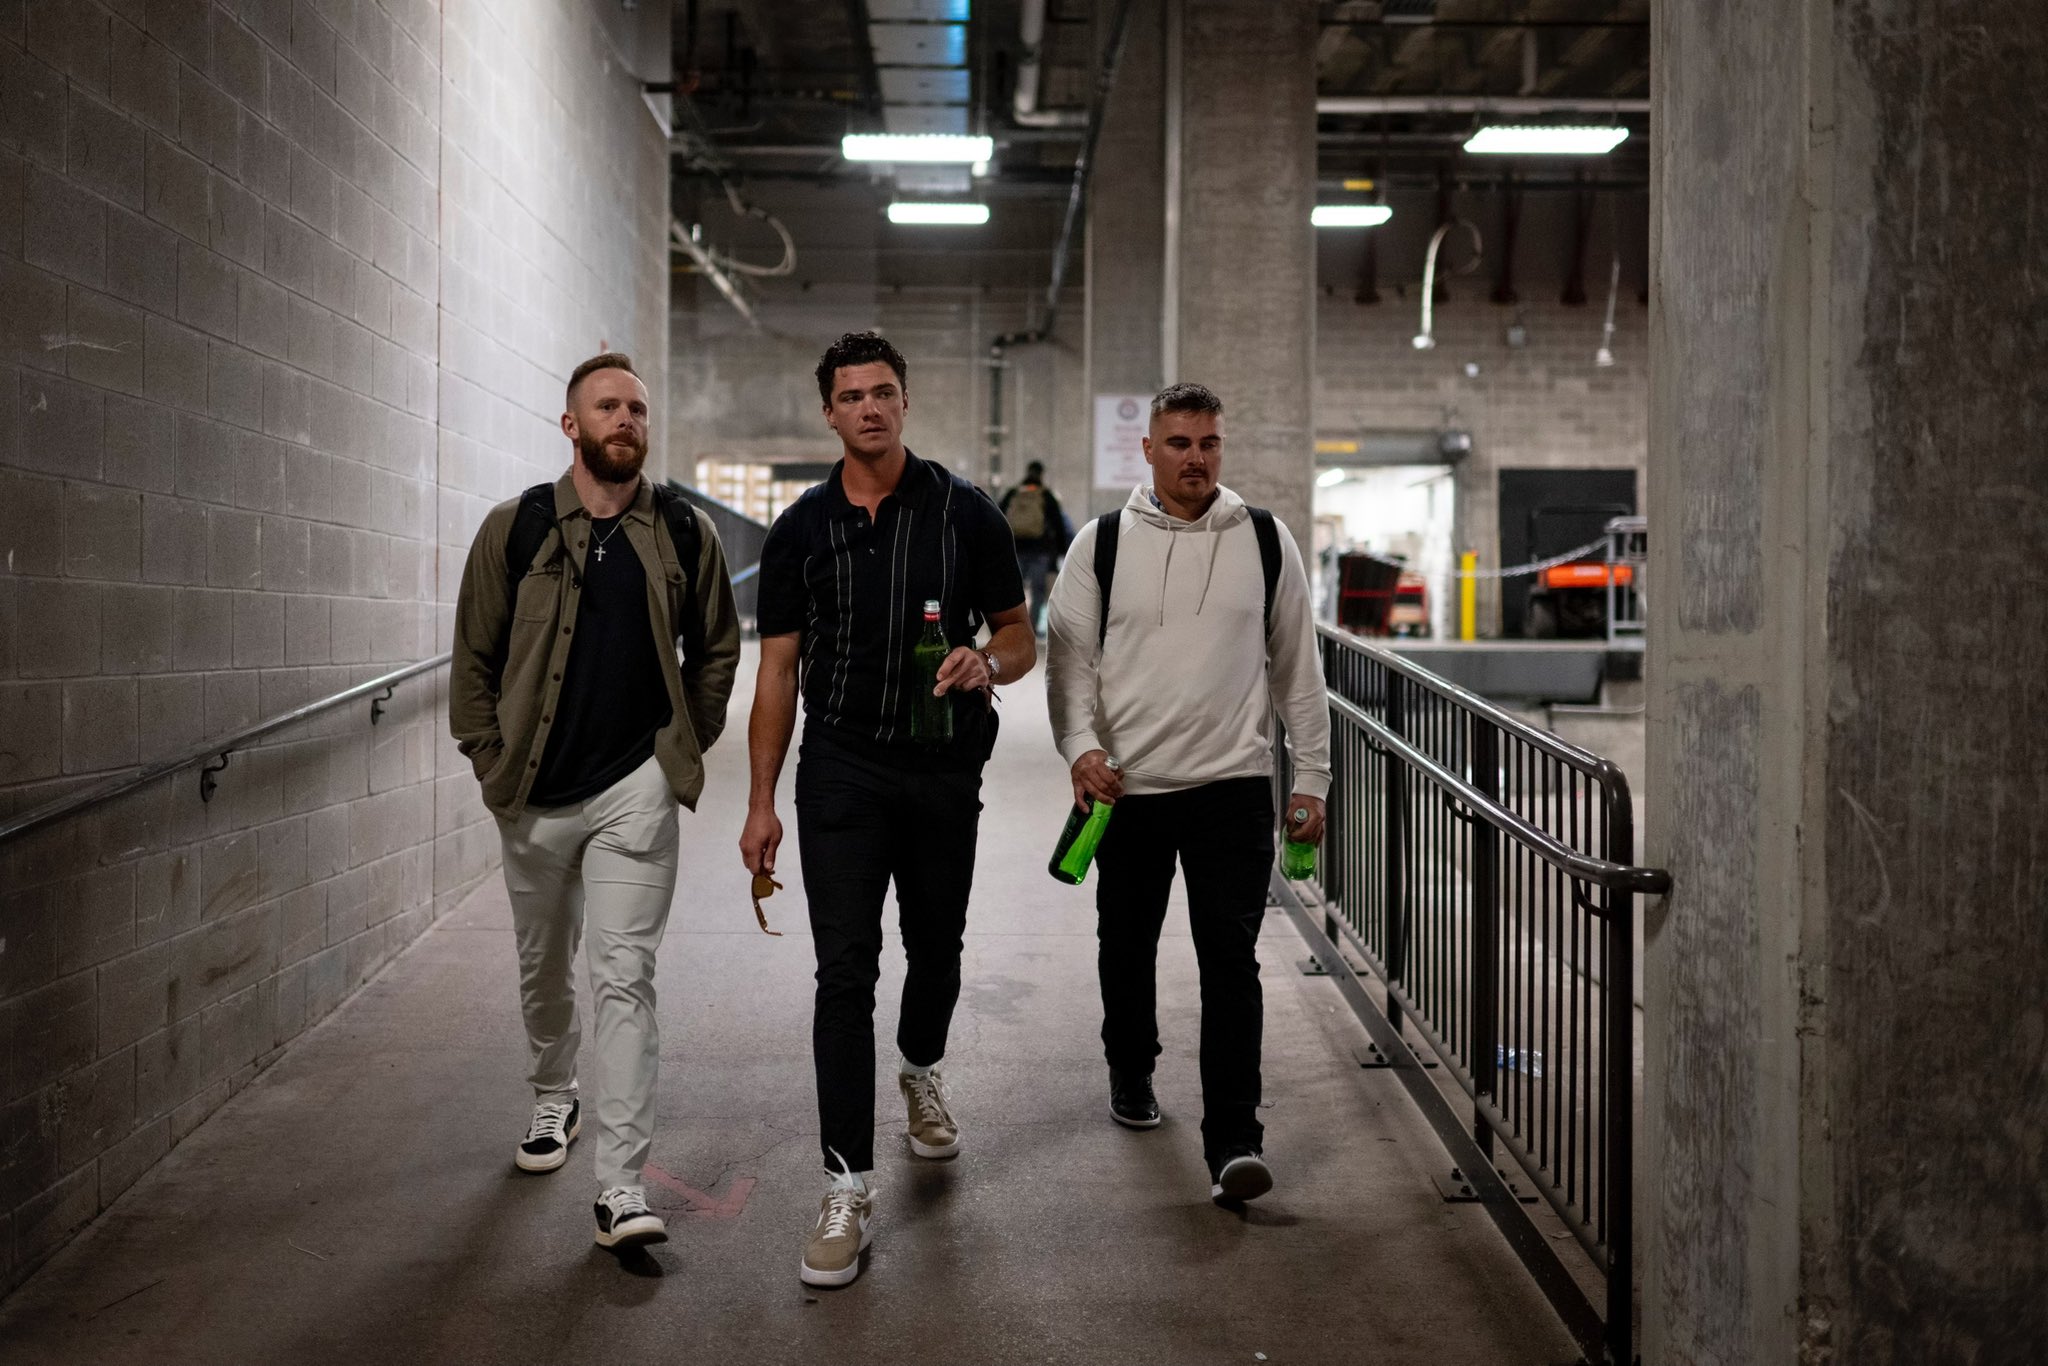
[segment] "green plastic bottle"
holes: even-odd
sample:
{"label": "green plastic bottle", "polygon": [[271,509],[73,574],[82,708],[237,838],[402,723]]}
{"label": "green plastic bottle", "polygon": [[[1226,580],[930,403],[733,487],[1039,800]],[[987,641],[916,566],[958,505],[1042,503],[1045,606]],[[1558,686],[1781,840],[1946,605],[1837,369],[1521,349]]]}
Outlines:
{"label": "green plastic bottle", "polygon": [[940,621],[940,602],[926,599],[923,606],[924,630],[913,650],[914,673],[920,685],[912,706],[911,733],[914,742],[931,746],[947,745],[953,738],[953,719],[950,695],[934,695],[940,668],[950,651]]}
{"label": "green plastic bottle", "polygon": [[1073,806],[1048,864],[1048,871],[1055,880],[1070,885],[1080,885],[1084,880],[1114,809],[1110,804],[1091,798],[1087,812]]}
{"label": "green plastic bottle", "polygon": [[[1289,837],[1284,840],[1282,855],[1282,872],[1286,879],[1296,881],[1312,880],[1316,874],[1317,845]],[[1298,828],[1309,819],[1309,810],[1302,806],[1291,813],[1291,828]]]}

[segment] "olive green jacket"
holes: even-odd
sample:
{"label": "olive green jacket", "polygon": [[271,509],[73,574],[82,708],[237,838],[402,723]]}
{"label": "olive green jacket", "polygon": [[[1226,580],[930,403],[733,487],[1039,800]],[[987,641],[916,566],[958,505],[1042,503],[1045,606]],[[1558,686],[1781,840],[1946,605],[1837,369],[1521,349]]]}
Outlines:
{"label": "olive green jacket", "polygon": [[[498,504],[487,514],[470,549],[457,599],[450,685],[450,729],[481,783],[485,806],[504,819],[520,816],[546,746],[577,618],[590,519],[567,472],[554,485],[556,520],[518,586],[516,602],[507,602],[506,541],[517,513],[518,498]],[[715,528],[700,514],[701,549],[697,565],[685,576],[666,526],[661,525],[650,484],[643,478],[621,526],[647,573],[650,628],[666,648],[657,648],[671,705],[671,721],[656,734],[655,754],[677,800],[693,810],[704,783],[702,755],[722,732],[740,653],[740,628],[729,573]],[[677,647],[685,592],[692,594],[704,625],[705,653],[684,671]]]}

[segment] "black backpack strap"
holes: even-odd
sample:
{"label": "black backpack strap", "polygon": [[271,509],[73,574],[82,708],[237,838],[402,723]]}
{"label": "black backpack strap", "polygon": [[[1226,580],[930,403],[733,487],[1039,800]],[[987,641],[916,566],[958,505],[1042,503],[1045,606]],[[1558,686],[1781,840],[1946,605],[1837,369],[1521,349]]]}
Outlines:
{"label": "black backpack strap", "polygon": [[689,672],[701,667],[705,656],[704,624],[695,585],[702,548],[702,536],[695,509],[688,498],[663,484],[653,484],[653,495],[659,518],[667,526],[671,542],[684,574],[679,607],[684,671]]}
{"label": "black backpack strap", "polygon": [[1263,577],[1265,634],[1269,639],[1273,626],[1273,612],[1282,560],[1277,522],[1272,513],[1264,508],[1247,506],[1259,547]]}
{"label": "black backpack strap", "polygon": [[1098,646],[1105,644],[1120,528],[1121,508],[1102,515],[1096,519],[1096,536],[1093,553],[1093,567],[1098,584],[1099,604]]}
{"label": "black backpack strap", "polygon": [[505,564],[508,612],[516,601],[518,588],[550,530],[555,526],[553,483],[541,483],[524,490],[505,544]]}

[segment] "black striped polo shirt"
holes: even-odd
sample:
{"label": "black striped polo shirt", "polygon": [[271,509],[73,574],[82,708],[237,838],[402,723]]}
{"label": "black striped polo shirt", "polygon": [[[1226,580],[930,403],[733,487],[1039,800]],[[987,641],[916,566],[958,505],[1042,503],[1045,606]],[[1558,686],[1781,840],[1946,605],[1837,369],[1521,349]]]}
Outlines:
{"label": "black striped polo shirt", "polygon": [[808,733],[819,727],[873,755],[915,764],[980,764],[993,743],[994,723],[982,693],[954,693],[954,746],[938,756],[916,749],[910,738],[914,646],[923,628],[923,602],[932,598],[941,604],[941,624],[951,646],[972,644],[987,617],[1023,605],[1024,591],[1010,528],[989,495],[944,467],[907,453],[897,488],[881,502],[873,518],[844,496],[842,462],[777,518],[762,550],[757,618],[760,635],[799,634],[800,683]]}

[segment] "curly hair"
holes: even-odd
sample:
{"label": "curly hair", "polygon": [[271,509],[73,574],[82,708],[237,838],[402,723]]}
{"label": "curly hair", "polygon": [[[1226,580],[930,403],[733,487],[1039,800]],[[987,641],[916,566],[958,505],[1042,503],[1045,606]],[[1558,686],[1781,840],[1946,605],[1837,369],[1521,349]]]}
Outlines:
{"label": "curly hair", "polygon": [[1223,411],[1222,401],[1213,391],[1199,384],[1189,383],[1176,383],[1160,391],[1151,401],[1150,416],[1154,418],[1169,412],[1206,413],[1220,416]]}
{"label": "curly hair", "polygon": [[907,391],[907,363],[890,342],[874,331],[845,333],[825,351],[816,368],[816,379],[823,404],[829,408],[832,401],[832,387],[837,369],[885,361],[894,372],[901,387]]}

